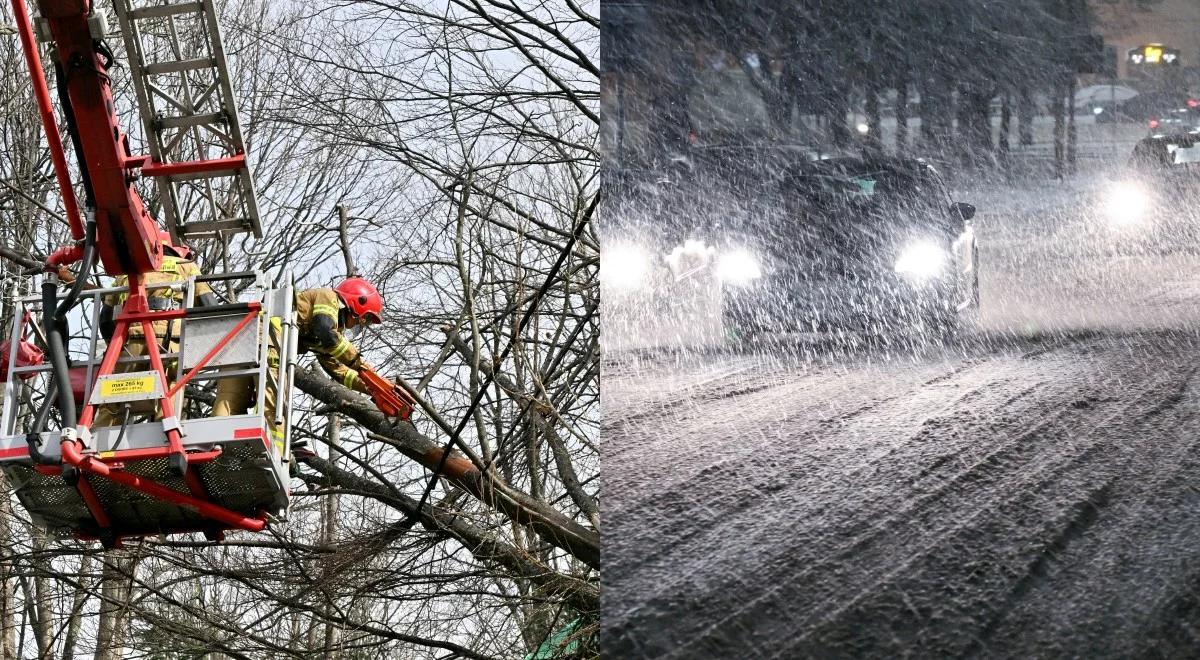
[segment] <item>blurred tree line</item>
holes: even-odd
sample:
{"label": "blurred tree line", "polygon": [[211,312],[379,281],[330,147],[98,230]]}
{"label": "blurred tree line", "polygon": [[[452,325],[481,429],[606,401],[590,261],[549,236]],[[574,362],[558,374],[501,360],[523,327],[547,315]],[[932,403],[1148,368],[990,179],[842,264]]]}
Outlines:
{"label": "blurred tree line", "polygon": [[[1031,143],[1035,98],[1050,99],[1050,114],[1055,115],[1059,162],[1070,131],[1067,101],[1078,72],[1098,72],[1099,39],[1092,36],[1093,15],[1085,0],[807,0],[785,3],[748,3],[735,0],[664,0],[654,3],[606,2],[602,11],[602,56],[607,77],[604,92],[614,97],[629,93],[628,80],[635,79],[648,99],[651,145],[667,151],[694,136],[687,112],[687,98],[703,59],[718,50],[727,54],[759,91],[769,119],[768,135],[777,139],[794,132],[795,116],[816,117],[830,146],[845,147],[857,140],[878,144],[881,115],[894,113],[897,123],[890,148],[954,155],[973,165],[1005,160],[1011,140]],[[610,101],[604,122],[626,119],[624,104]],[[853,111],[865,116],[865,128],[848,119]],[[994,135],[992,115],[1000,114],[1001,130]],[[921,117],[915,134],[910,134],[909,118]]]}

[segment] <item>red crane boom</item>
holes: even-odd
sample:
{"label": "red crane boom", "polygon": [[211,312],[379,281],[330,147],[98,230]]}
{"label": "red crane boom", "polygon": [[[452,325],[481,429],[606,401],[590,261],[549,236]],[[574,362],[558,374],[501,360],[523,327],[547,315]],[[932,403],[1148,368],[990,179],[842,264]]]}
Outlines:
{"label": "red crane boom", "polygon": [[[45,20],[55,44],[60,69],[66,81],[67,98],[60,99],[73,114],[83,161],[80,165],[91,183],[97,228],[99,260],[110,275],[134,275],[156,270],[161,263],[162,249],[158,239],[158,228],[133,184],[141,167],[148,163],[149,156],[136,156],[130,152],[128,137],[119,125],[106,66],[92,33],[92,3],[87,0],[38,0],[39,13]],[[67,178],[48,93],[41,71],[24,0],[11,0],[19,23],[23,45],[38,92],[37,100],[50,142],[60,183]],[[61,186],[76,240],[83,238],[82,225],[77,226],[79,213],[69,208],[75,205],[69,183]]]}

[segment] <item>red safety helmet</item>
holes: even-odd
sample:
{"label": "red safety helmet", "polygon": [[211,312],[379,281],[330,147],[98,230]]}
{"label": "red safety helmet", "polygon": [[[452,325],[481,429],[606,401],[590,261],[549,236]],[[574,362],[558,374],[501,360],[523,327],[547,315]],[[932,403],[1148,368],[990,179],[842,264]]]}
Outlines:
{"label": "red safety helmet", "polygon": [[173,245],[169,232],[160,229],[159,234],[159,240],[164,247],[176,256],[190,261],[193,257],[192,249],[182,242],[177,245]]}
{"label": "red safety helmet", "polygon": [[357,277],[350,277],[337,285],[334,289],[353,316],[371,323],[378,323],[382,322],[383,301],[382,297],[374,286],[365,279]]}

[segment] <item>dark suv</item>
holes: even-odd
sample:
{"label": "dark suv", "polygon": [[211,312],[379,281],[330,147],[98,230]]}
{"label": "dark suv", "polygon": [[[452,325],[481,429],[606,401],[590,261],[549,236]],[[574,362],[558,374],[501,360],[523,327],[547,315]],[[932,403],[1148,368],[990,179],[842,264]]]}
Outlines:
{"label": "dark suv", "polygon": [[956,332],[963,317],[973,314],[979,306],[977,241],[969,222],[976,210],[971,205],[953,201],[940,174],[925,160],[883,157],[842,157],[806,163],[790,169],[780,185],[781,212],[764,218],[762,225],[746,227],[726,250],[741,249],[742,263],[752,260],[760,276],[725,289],[727,319],[734,329],[747,332],[854,330],[877,334],[924,329],[940,334]]}

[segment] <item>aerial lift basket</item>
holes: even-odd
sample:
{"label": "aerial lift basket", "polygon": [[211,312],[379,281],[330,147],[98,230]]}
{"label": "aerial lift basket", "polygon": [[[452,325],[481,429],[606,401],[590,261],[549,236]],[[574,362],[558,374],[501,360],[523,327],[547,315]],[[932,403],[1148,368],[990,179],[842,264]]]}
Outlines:
{"label": "aerial lift basket", "polygon": [[[296,348],[292,281],[273,288],[262,273],[249,272],[196,278],[207,281],[256,281],[240,301],[209,307],[191,307],[196,280],[166,286],[184,290],[182,308],[131,314],[147,321],[173,320],[177,328],[156,359],[127,354],[108,365],[98,325],[101,302],[106,295],[128,291],[125,287],[86,290],[68,319],[75,330],[69,345],[72,369],[84,384],[79,427],[58,430],[40,408],[55,405],[51,364],[16,359],[22,341],[39,339],[37,319],[43,312],[40,297],[18,297],[10,315],[10,342],[0,426],[0,467],[34,521],[57,535],[99,540],[109,547],[128,537],[198,531],[215,540],[229,530],[261,531],[273,517],[285,516],[289,505],[290,395]],[[212,418],[208,403],[185,399],[185,390],[225,378],[252,376],[255,407],[246,414]],[[119,411],[117,426],[87,428],[100,404]],[[277,392],[275,420],[266,420],[263,412],[268,387]],[[154,413],[154,403],[175,413],[164,420]],[[174,376],[168,381],[152,365],[156,361]],[[281,318],[280,330],[272,330],[271,317]],[[272,344],[282,359],[267,359]],[[274,437],[271,428],[282,430],[282,437]]]}

